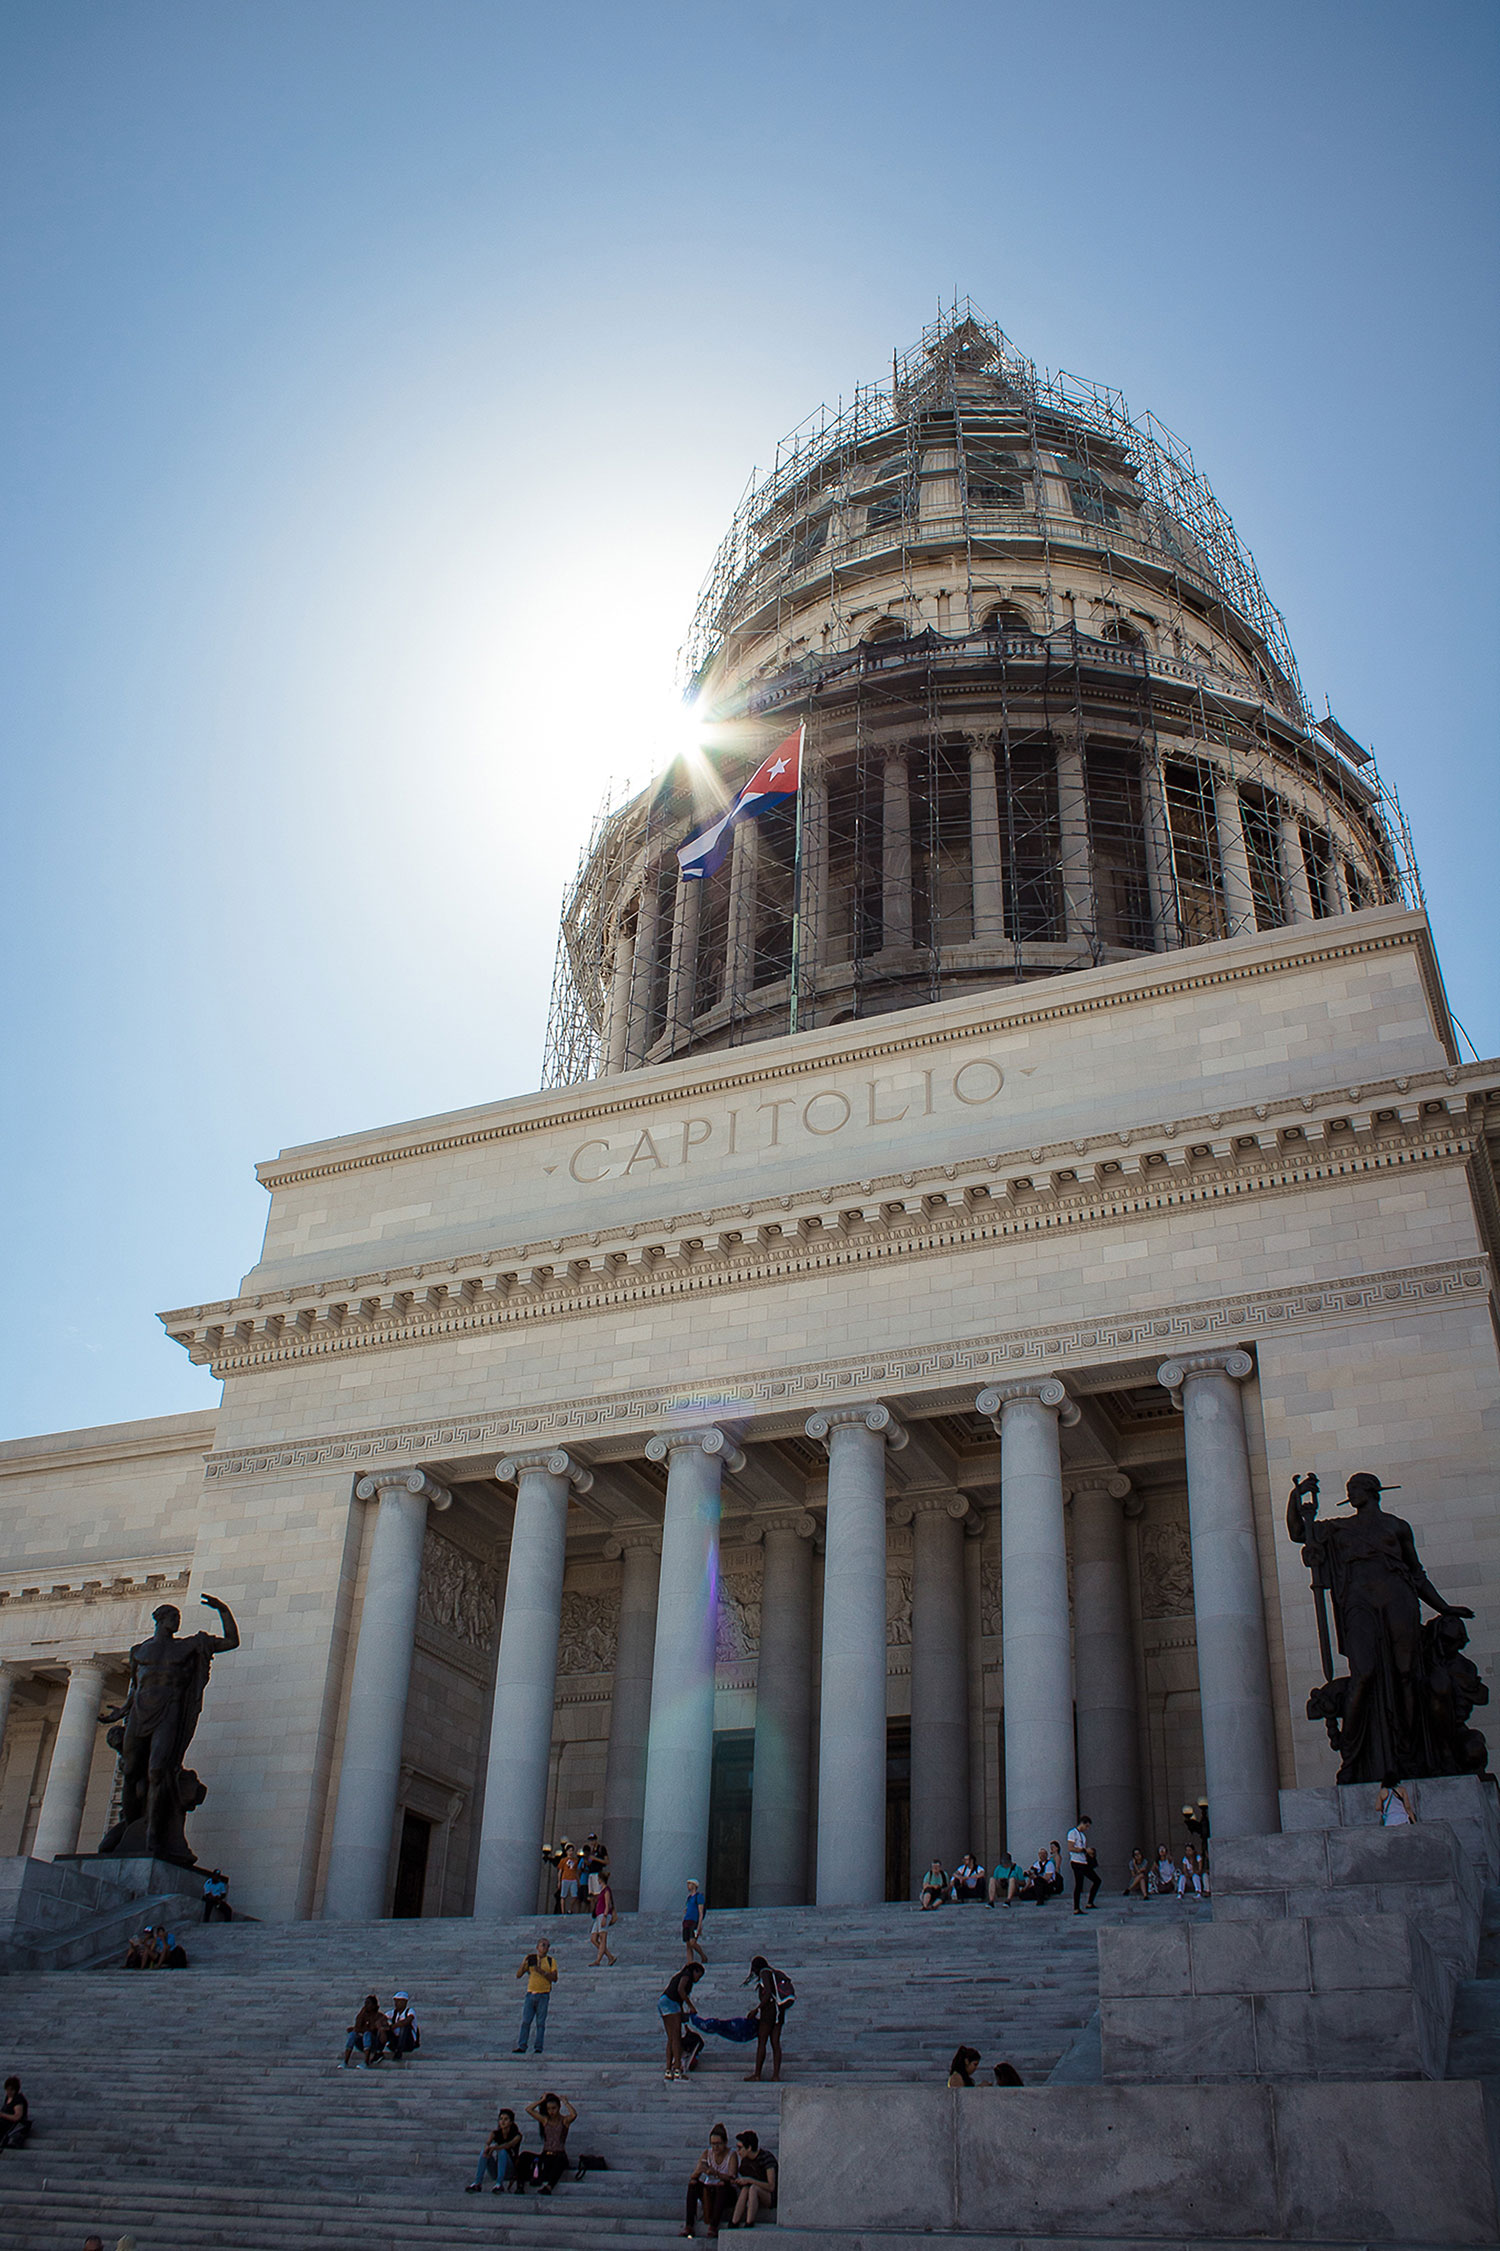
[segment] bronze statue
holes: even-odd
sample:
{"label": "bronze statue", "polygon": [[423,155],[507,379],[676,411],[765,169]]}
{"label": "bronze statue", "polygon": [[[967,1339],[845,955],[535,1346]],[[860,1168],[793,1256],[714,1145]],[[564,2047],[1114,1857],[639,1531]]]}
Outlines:
{"label": "bronze statue", "polygon": [[[1342,1755],[1337,1781],[1344,1785],[1486,1770],[1485,1738],[1467,1724],[1474,1704],[1488,1702],[1488,1691],[1471,1661],[1461,1656],[1471,1609],[1446,1602],[1425,1575],[1410,1526],[1380,1506],[1381,1481],[1369,1472],[1350,1477],[1346,1495],[1354,1516],[1318,1520],[1318,1478],[1297,1477],[1288,1500],[1287,1526],[1311,1570],[1325,1680],[1308,1698],[1308,1718],[1325,1720],[1330,1742]],[[1326,1606],[1330,1597],[1346,1675],[1334,1675]],[[1439,1615],[1423,1626],[1423,1602]]]}
{"label": "bronze statue", "polygon": [[226,1603],[205,1594],[200,1600],[217,1612],[225,1630],[222,1637],[202,1632],[178,1639],[181,1614],[169,1604],[154,1611],[155,1634],[130,1650],[130,1674],[125,1703],[102,1716],[112,1724],[106,1741],[120,1753],[122,1768],[122,1817],[100,1841],[99,1854],[150,1856],[190,1868],[197,1864],[185,1836],[184,1817],[207,1797],[206,1786],[182,1763],[198,1722],[213,1657],[240,1647],[238,1627]]}

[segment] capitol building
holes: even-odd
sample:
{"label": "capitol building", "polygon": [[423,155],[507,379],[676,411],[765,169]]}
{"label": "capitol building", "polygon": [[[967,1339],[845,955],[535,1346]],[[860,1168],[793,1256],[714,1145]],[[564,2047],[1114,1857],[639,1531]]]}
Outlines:
{"label": "capitol building", "polygon": [[[261,1919],[519,1915],[542,1899],[544,1843],[602,1835],[622,1906],[669,1907],[694,1876],[713,1905],[854,1905],[911,1895],[930,1856],[1032,1857],[1088,1810],[1106,1870],[1181,1834],[1180,1807],[1208,1799],[1216,1837],[1276,1830],[1279,1789],[1330,1783],[1335,1761],[1305,1702],[1322,1671],[1306,1569],[1283,1521],[1291,1478],[1316,1470],[1330,1506],[1357,1469],[1398,1484],[1428,1572],[1475,1615],[1472,1656],[1493,1678],[1500,1593],[1495,1293],[1500,1064],[1461,1061],[1404,825],[1366,750],[1306,700],[1284,623],[1184,444],[1110,390],[1040,372],[999,329],[959,304],[849,406],[806,421],[742,502],[707,581],[686,658],[704,749],[600,817],[566,904],[541,1091],[283,1151],[258,1168],[269,1206],[259,1260],[161,1317],[174,1343],[223,1382],[218,1409],[0,1445],[0,1855],[90,1853],[114,1817],[116,1761],[97,1722],[163,1600],[196,1631],[204,1592],[232,1606],[244,1646],[216,1667],[190,1757],[209,1790],[188,1834]],[[734,824],[709,874],[678,859],[784,741],[800,746],[801,790]]]}

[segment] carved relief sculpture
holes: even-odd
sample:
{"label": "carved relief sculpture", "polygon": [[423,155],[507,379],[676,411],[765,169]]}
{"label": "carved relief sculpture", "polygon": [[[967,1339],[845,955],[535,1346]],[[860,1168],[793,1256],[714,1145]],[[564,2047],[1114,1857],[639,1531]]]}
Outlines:
{"label": "carved relief sculpture", "polygon": [[558,1666],[562,1675],[587,1675],[611,1672],[615,1665],[619,1609],[617,1597],[571,1590],[562,1595]]}
{"label": "carved relief sculpture", "polygon": [[493,1645],[498,1615],[498,1589],[494,1573],[454,1543],[430,1531],[424,1545],[419,1596],[419,1616],[483,1653]]}

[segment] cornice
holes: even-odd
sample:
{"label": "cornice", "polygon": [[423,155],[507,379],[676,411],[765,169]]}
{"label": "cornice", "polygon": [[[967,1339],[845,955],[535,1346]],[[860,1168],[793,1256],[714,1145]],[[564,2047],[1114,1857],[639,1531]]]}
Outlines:
{"label": "cornice", "polygon": [[612,1440],[639,1434],[641,1452],[651,1431],[664,1421],[736,1410],[737,1425],[751,1438],[755,1417],[786,1419],[843,1398],[866,1401],[878,1391],[909,1398],[924,1391],[956,1397],[1017,1371],[1077,1368],[1166,1349],[1247,1343],[1288,1330],[1404,1311],[1441,1310],[1462,1299],[1485,1303],[1491,1284],[1489,1261],[1482,1256],[1335,1278],[1299,1287],[1206,1299],[1114,1319],[1036,1327],[770,1371],[724,1375],[709,1392],[641,1389],[598,1398],[545,1403],[525,1413],[455,1417],[296,1440],[278,1446],[226,1449],[209,1457],[206,1474],[211,1481],[337,1464],[502,1452],[525,1440]]}
{"label": "cornice", "polygon": [[1449,1072],[1434,1072],[1376,1089],[1300,1098],[1118,1136],[931,1166],[841,1186],[570,1238],[541,1246],[422,1264],[295,1290],[270,1292],[160,1316],[175,1341],[220,1378],[332,1354],[423,1345],[447,1336],[628,1308],[679,1296],[775,1284],[897,1257],[926,1258],[1043,1233],[1085,1231],[1248,1196],[1284,1194],[1415,1165],[1465,1161],[1483,1130]]}
{"label": "cornice", "polygon": [[[92,1564],[25,1565],[4,1570],[5,1580],[22,1583],[0,1586],[0,1604],[8,1614],[22,1607],[46,1608],[61,1604],[92,1604],[102,1601],[139,1601],[147,1595],[184,1590],[189,1584],[191,1572],[190,1558],[165,1558],[161,1569],[143,1570],[139,1562],[126,1567]],[[66,1579],[43,1585],[50,1569],[64,1572]],[[109,1576],[82,1576],[84,1572],[108,1572]],[[34,1577],[38,1584],[23,1583]]]}
{"label": "cornice", "polygon": [[0,1478],[47,1472],[69,1472],[80,1468],[124,1462],[132,1463],[174,1455],[203,1458],[212,1447],[216,1416],[212,1412],[196,1421],[195,1427],[185,1432],[104,1439],[92,1431],[77,1434],[82,1442],[76,1447],[61,1445],[50,1439],[8,1442],[0,1451]]}
{"label": "cornice", "polygon": [[894,1023],[889,1017],[776,1042],[773,1052],[715,1051],[640,1073],[618,1075],[561,1091],[550,1105],[507,1116],[481,1110],[395,1128],[377,1146],[309,1145],[257,1165],[257,1179],[269,1190],[521,1137],[606,1116],[639,1113],[737,1089],[793,1081],[827,1071],[832,1063],[854,1066],[970,1040],[1166,1000],[1212,988],[1279,977],[1305,967],[1415,948],[1423,960],[1424,988],[1441,1036],[1456,1060],[1430,935],[1420,914],[1378,907],[1361,913],[1173,952],[1046,981],[1037,997],[1018,998],[1012,986],[933,1008],[901,1011],[899,1029],[865,1031],[865,1024]]}

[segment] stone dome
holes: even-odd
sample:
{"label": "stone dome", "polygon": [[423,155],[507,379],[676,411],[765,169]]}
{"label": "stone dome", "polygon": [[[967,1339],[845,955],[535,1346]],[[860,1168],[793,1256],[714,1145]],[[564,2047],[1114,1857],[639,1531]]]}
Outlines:
{"label": "stone dome", "polygon": [[[838,413],[823,409],[789,437],[738,509],[704,587],[684,660],[705,747],[602,820],[565,909],[545,1077],[556,1084],[788,1032],[795,907],[798,924],[798,1030],[1403,899],[1415,886],[1403,829],[1367,755],[1331,719],[1313,723],[1282,618],[1187,448],[1149,415],[1134,418],[1116,391],[1040,371],[963,302]],[[774,743],[805,728],[800,857],[793,805],[736,829],[733,854],[712,878],[678,886],[676,848],[726,805]]]}

